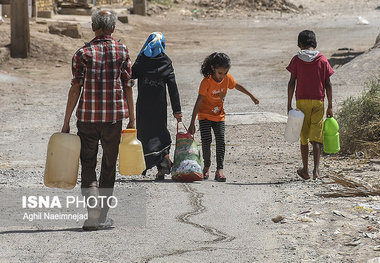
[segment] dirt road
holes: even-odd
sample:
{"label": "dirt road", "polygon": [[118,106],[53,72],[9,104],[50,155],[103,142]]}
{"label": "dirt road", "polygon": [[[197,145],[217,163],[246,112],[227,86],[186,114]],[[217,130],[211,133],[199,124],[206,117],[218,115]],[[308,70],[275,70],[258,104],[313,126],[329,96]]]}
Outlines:
{"label": "dirt road", "polygon": [[[116,191],[123,203],[110,213],[117,223],[115,229],[87,233],[81,231],[82,221],[71,221],[58,224],[37,220],[30,222],[22,218],[25,213],[20,204],[23,195],[41,194],[46,195],[79,194],[78,186],[70,192],[43,187],[43,175],[47,143],[51,134],[61,129],[71,75],[70,70],[71,56],[84,42],[92,38],[89,17],[55,16],[55,20],[68,20],[80,23],[84,34],[82,40],[47,34],[47,24],[53,21],[40,19],[31,25],[32,38],[31,57],[27,59],[12,59],[0,65],[0,137],[0,193],[2,198],[0,236],[0,262],[343,262],[365,262],[380,256],[380,197],[323,198],[321,194],[341,189],[331,181],[330,175],[341,172],[348,176],[375,178],[374,185],[378,187],[379,161],[326,156],[322,160],[322,180],[304,182],[296,177],[295,170],[301,165],[298,145],[286,143],[283,138],[286,116],[286,89],[289,76],[285,68],[297,49],[296,37],[303,28],[316,31],[319,50],[329,58],[341,48],[350,48],[358,52],[365,52],[373,45],[379,30],[380,18],[376,1],[355,1],[341,0],[315,3],[308,1],[293,1],[304,6],[302,13],[254,13],[249,17],[242,15],[222,18],[196,19],[181,15],[181,6],[157,17],[130,16],[130,24],[118,24],[114,36],[127,44],[134,59],[149,33],[153,31],[163,31],[167,40],[167,53],[172,58],[180,91],[185,123],[189,122],[201,76],[199,72],[201,62],[205,56],[216,50],[227,52],[232,60],[231,72],[236,79],[260,99],[260,106],[255,106],[247,97],[236,91],[229,92],[226,100],[227,124],[226,183],[217,183],[212,180],[190,184],[173,183],[168,177],[165,183],[153,182],[155,170],[145,176],[124,177],[117,174]],[[366,80],[377,73],[380,52],[376,49],[339,68],[333,78],[335,108],[346,97],[360,93]],[[0,39],[9,42],[7,23],[0,26]],[[175,119],[170,117],[169,125],[174,140],[175,130]],[[370,25],[358,25],[358,16],[366,18]],[[285,217],[280,223],[274,223],[271,219],[279,216]],[[76,132],[74,117],[72,117],[72,132]]]}

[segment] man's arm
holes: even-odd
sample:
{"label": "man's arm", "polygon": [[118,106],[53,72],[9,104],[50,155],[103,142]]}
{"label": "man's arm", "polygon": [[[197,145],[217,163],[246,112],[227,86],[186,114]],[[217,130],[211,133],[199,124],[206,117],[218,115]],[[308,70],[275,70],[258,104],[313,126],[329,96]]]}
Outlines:
{"label": "man's arm", "polygon": [[127,128],[135,128],[135,112],[134,105],[133,94],[132,83],[128,85],[127,84],[124,88],[127,104],[129,116],[129,122],[127,126]]}
{"label": "man's arm", "polygon": [[289,112],[292,108],[292,101],[295,89],[296,81],[296,75],[293,74],[292,73],[289,81],[288,84],[288,95],[287,112]]}
{"label": "man's arm", "polygon": [[67,101],[66,110],[65,114],[63,128],[62,126],[61,132],[65,133],[69,133],[70,131],[70,121],[72,113],[74,110],[77,103],[78,102],[81,91],[81,83],[77,82],[77,83],[72,84],[71,88],[70,88]]}

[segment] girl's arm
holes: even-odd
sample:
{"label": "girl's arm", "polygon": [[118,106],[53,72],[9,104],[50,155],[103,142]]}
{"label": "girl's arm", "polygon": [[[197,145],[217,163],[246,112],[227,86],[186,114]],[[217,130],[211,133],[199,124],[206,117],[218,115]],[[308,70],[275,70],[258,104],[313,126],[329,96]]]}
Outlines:
{"label": "girl's arm", "polygon": [[235,87],[237,90],[249,96],[251,99],[255,104],[259,104],[259,100],[254,96],[246,89],[244,87],[237,83]]}
{"label": "girl's arm", "polygon": [[327,116],[333,117],[332,104],[332,86],[330,80],[330,78],[329,77],[326,81],[325,85],[326,93],[328,101],[328,105],[326,113],[326,117]]}
{"label": "girl's arm", "polygon": [[296,80],[296,75],[291,74],[290,81],[289,79],[288,86],[288,97],[287,112],[289,112],[292,108],[292,100],[295,88]]}
{"label": "girl's arm", "polygon": [[188,131],[192,134],[196,133],[195,132],[195,120],[197,115],[202,101],[204,97],[205,96],[200,95],[199,94],[197,99],[193,110],[191,122]]}

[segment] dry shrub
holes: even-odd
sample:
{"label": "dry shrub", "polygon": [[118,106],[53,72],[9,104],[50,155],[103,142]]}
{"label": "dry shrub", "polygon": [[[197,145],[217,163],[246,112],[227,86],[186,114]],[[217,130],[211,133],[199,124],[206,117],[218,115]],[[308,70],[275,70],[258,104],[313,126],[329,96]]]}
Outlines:
{"label": "dry shrub", "polygon": [[365,153],[369,157],[376,157],[380,156],[380,78],[379,78],[366,84],[366,89],[362,94],[362,95],[356,98],[350,97],[343,102],[340,109],[337,114],[337,119],[340,127],[340,131],[341,152],[350,154],[361,151]]}

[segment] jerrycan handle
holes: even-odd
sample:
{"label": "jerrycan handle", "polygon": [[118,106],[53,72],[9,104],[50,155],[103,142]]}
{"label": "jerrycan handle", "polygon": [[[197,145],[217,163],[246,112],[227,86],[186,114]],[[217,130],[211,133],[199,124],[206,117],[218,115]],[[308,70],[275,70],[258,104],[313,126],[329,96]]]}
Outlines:
{"label": "jerrycan handle", "polygon": [[123,139],[123,134],[129,134],[132,135],[127,137],[131,138],[136,138],[137,136],[137,129],[131,128],[126,128],[128,129],[123,129],[121,133],[121,139]]}
{"label": "jerrycan handle", "polygon": [[126,128],[128,129],[124,129],[123,128],[122,133],[137,133],[137,129],[131,128]]}
{"label": "jerrycan handle", "polygon": [[[194,140],[194,136],[190,134],[187,128],[183,122],[181,121],[179,122],[177,122],[177,137],[183,137],[190,138]],[[181,123],[185,129],[186,130],[186,134],[182,135],[183,134],[179,134],[179,123]]]}

